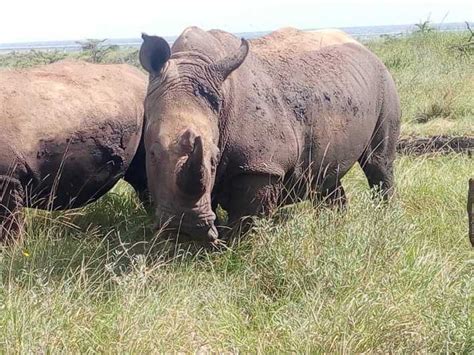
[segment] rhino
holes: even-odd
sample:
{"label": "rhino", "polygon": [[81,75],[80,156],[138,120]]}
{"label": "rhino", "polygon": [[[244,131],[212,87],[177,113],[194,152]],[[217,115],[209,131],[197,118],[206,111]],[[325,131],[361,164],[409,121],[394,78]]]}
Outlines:
{"label": "rhino", "polygon": [[216,226],[216,207],[220,205],[226,211],[231,225],[240,223],[245,216],[269,215],[279,206],[314,197],[333,203],[345,203],[345,194],[340,180],[355,163],[360,163],[371,188],[377,188],[386,199],[393,193],[394,183],[393,168],[400,127],[400,102],[393,79],[381,61],[365,47],[341,31],[304,32],[287,27],[251,42],[220,30],[205,31],[191,26],[178,37],[171,48],[163,38],[144,34],[139,56],[141,64],[150,75],[145,105],[146,126],[144,132],[147,177],[158,227],[176,232],[179,239],[215,243],[219,236]]}
{"label": "rhino", "polygon": [[143,102],[145,97],[147,81],[145,74],[138,69],[127,65],[102,65],[70,60],[66,60],[48,65],[18,70],[0,70],[0,241],[11,240],[19,235],[22,224],[20,211],[23,206],[50,210],[76,208],[96,200],[112,188],[122,176],[142,195],[146,196],[146,178],[144,162],[145,154],[143,146],[138,150],[141,139],[144,116]]}

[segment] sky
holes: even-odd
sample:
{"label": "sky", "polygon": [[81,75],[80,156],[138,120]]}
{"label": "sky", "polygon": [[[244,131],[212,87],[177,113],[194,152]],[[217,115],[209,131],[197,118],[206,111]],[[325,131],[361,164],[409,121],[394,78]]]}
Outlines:
{"label": "sky", "polygon": [[413,24],[429,18],[433,22],[455,22],[472,21],[474,17],[474,0],[468,0],[331,0],[188,0],[74,0],[2,0],[0,4],[0,43],[24,42],[54,40],[76,40],[88,38],[138,38],[141,32],[163,36],[178,35],[188,26],[194,25],[206,29],[216,28],[234,32],[266,31],[286,26],[291,26],[303,29],[318,28],[406,24]]}

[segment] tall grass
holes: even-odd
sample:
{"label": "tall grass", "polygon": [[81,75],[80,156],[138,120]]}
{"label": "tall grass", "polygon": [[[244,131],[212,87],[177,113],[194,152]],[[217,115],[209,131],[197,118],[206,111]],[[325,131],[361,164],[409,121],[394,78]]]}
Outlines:
{"label": "tall grass", "polygon": [[[194,245],[178,245],[156,238],[152,229],[153,222],[127,184],[121,183],[96,203],[78,210],[50,213],[34,210],[25,210],[27,224],[23,243],[0,249],[0,352],[108,352],[209,351],[388,352],[473,352],[473,255],[468,242],[466,204],[467,180],[474,171],[474,161],[468,156],[399,157],[396,164],[397,198],[386,206],[371,199],[364,175],[355,167],[343,181],[349,196],[348,210],[340,211],[313,207],[307,202],[283,208],[271,219],[258,219],[250,235],[218,252],[200,250]],[[400,92],[403,109],[403,134],[473,134],[473,76],[472,57],[452,47],[464,41],[464,34],[430,32],[403,38],[391,38],[374,41],[367,44],[386,64],[393,74]],[[52,61],[63,54],[37,55],[29,53],[0,56],[0,67],[22,67]],[[106,53],[105,61],[137,64],[135,51],[129,50]]]}
{"label": "tall grass", "polygon": [[344,181],[350,200],[347,211],[316,209],[305,203],[281,209],[274,218],[258,220],[254,229],[245,239],[220,252],[199,251],[154,240],[150,220],[127,185],[123,183],[97,203],[79,211],[58,213],[52,216],[28,210],[28,226],[24,244],[5,249],[0,255],[1,286],[0,291],[0,346],[13,352],[24,351],[123,351],[138,352],[161,351],[336,351],[341,352],[386,351],[472,352],[472,297],[473,293],[472,252],[468,244],[465,202],[467,177],[474,171],[474,162],[466,156],[449,155],[444,157],[420,158],[401,157],[397,162],[398,198],[387,207],[371,200],[361,169],[354,169]]}
{"label": "tall grass", "polygon": [[474,135],[474,101],[471,96],[474,91],[474,52],[463,52],[456,47],[467,42],[470,33],[426,32],[398,38],[386,38],[366,43],[369,48],[380,57],[392,74],[396,82],[401,98],[403,121],[402,134],[429,135],[448,134],[457,135]]}

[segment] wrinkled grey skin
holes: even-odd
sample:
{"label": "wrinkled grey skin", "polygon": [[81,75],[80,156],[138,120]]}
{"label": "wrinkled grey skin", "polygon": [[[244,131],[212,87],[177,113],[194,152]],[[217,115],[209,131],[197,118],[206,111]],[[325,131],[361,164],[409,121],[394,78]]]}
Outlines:
{"label": "wrinkled grey skin", "polygon": [[345,198],[340,179],[358,161],[362,167],[371,187],[379,187],[386,197],[393,192],[393,164],[400,125],[400,105],[394,82],[383,64],[366,48],[352,40],[316,48],[300,31],[282,30],[277,37],[292,36],[291,41],[295,43],[306,41],[296,48],[280,48],[278,39],[259,40],[249,43],[223,31],[205,31],[192,27],[184,31],[171,48],[159,37],[143,35],[144,42],[140,52],[141,63],[150,75],[145,111],[148,121],[145,131],[148,185],[154,202],[158,223],[180,232],[180,237],[212,243],[218,236],[215,225],[215,207],[219,204],[228,212],[230,223],[238,222],[242,217],[271,213],[276,206],[308,198],[313,190],[320,197],[344,202]]}

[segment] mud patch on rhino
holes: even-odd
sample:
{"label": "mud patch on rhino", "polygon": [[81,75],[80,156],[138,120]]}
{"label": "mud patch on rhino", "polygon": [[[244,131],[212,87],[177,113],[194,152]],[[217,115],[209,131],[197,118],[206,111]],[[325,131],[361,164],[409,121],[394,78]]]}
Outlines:
{"label": "mud patch on rhino", "polygon": [[308,122],[308,110],[309,112],[308,103],[312,102],[314,95],[310,89],[305,88],[305,89],[296,90],[289,94],[285,95],[285,99],[286,103],[292,110],[297,120],[301,122]]}
{"label": "mud patch on rhino", "polygon": [[115,122],[108,122],[78,132],[68,138],[56,138],[40,140],[36,156],[37,160],[36,164],[38,172],[38,177],[30,182],[32,189],[31,194],[37,202],[32,202],[31,205],[38,205],[42,208],[56,208],[75,208],[90,202],[100,197],[110,189],[124,174],[132,157],[127,149],[134,135],[138,136],[138,127],[133,124],[125,125]]}

